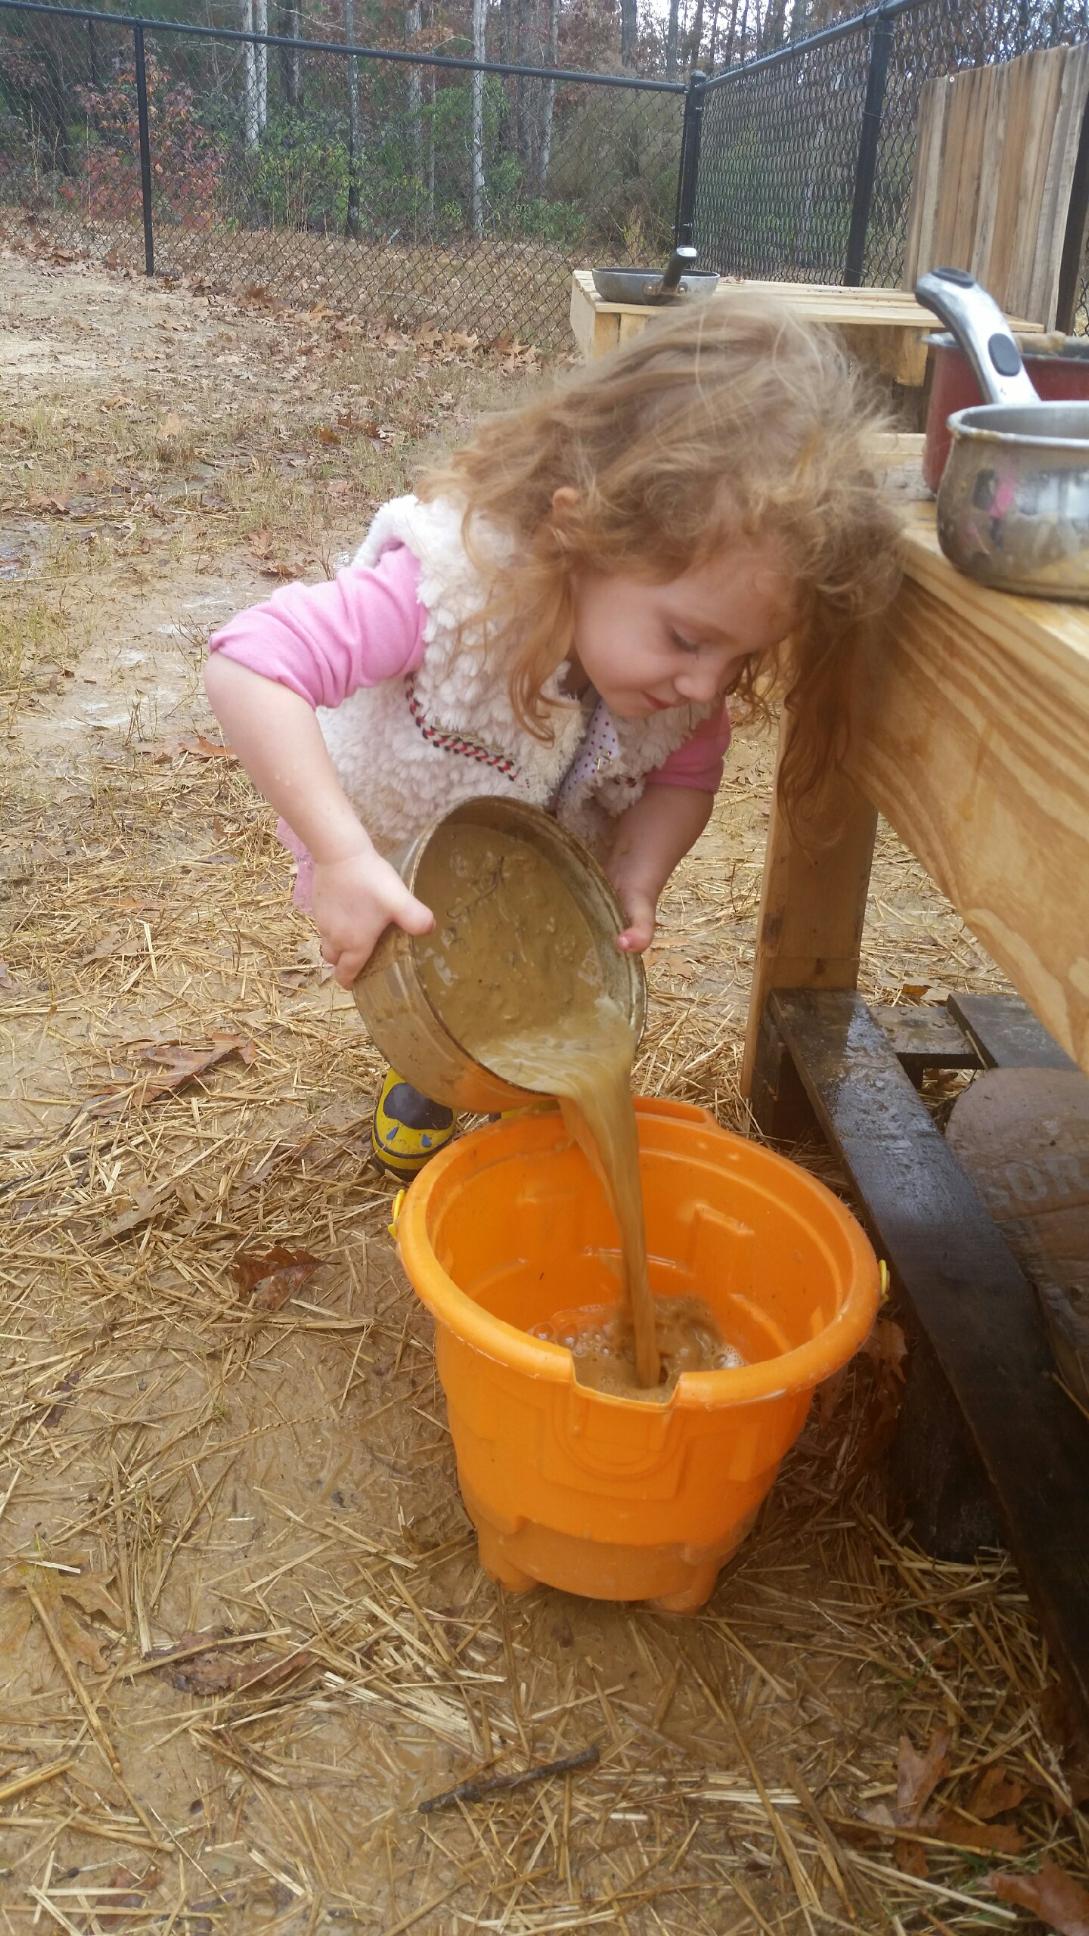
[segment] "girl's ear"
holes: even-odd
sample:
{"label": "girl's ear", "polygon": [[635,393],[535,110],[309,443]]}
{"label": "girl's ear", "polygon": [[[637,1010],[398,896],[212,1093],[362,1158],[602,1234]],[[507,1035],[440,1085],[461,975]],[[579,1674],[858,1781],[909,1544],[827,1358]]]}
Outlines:
{"label": "girl's ear", "polygon": [[562,486],[553,491],[551,502],[552,516],[548,523],[548,540],[559,556],[569,562],[573,547],[572,520],[580,502],[580,494],[573,486]]}

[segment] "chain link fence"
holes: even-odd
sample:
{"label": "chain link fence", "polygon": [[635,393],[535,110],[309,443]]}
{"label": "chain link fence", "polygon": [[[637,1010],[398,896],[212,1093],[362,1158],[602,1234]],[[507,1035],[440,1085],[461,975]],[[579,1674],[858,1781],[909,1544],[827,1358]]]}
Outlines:
{"label": "chain link fence", "polygon": [[0,7],[0,202],[32,211],[61,247],[241,291],[256,286],[293,303],[341,305],[409,328],[422,323],[557,346],[566,343],[571,268],[580,264],[665,259],[674,229],[685,85],[405,56],[272,36],[257,36],[5,1]]}
{"label": "chain link fence", "polygon": [[[697,240],[704,265],[738,277],[895,285],[901,280],[920,88],[929,77],[1089,36],[1089,0],[887,0],[859,17],[709,80],[655,81],[397,52],[108,14],[36,0],[0,0],[0,206],[40,224],[56,246],[241,292],[256,287],[297,305],[331,304],[410,328],[422,324],[567,348],[570,271],[579,265],[663,263],[672,240]],[[1085,265],[1075,307],[1086,328]]]}
{"label": "chain link fence", "polygon": [[[1029,50],[1089,39],[1089,3],[1085,0],[890,0],[867,14],[709,81],[705,87],[695,224],[705,265],[734,276],[801,281],[899,286],[902,277],[921,88],[933,76],[1005,61]],[[1087,265],[1083,260],[1074,307],[1076,328],[1087,331]],[[862,136],[868,118],[870,141]]]}

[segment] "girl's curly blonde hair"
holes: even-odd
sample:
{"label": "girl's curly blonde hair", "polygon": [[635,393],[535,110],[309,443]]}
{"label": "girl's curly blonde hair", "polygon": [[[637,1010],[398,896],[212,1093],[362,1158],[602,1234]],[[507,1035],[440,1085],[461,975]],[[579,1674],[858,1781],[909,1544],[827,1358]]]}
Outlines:
{"label": "girl's curly blonde hair", "polygon": [[[655,318],[633,344],[575,373],[526,406],[484,419],[469,443],[421,480],[421,497],[446,496],[464,505],[464,540],[488,587],[478,637],[508,645],[511,700],[525,728],[544,739],[550,733],[543,683],[572,652],[574,583],[581,572],[622,573],[662,583],[709,563],[740,538],[774,540],[792,580],[798,620],[789,649],[775,665],[745,665],[734,689],[759,713],[777,692],[796,723],[779,770],[784,802],[793,809],[844,756],[852,657],[896,587],[898,519],[874,478],[875,434],[886,425],[864,378],[831,332],[805,325],[775,301],[729,293]],[[497,567],[495,532],[509,541]]]}

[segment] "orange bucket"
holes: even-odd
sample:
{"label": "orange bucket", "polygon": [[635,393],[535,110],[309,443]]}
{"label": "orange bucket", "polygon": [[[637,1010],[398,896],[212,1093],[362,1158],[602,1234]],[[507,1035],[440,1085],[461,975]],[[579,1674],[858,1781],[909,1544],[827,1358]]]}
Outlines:
{"label": "orange bucket", "polygon": [[703,1605],[723,1563],[743,1539],[805,1419],[814,1388],[848,1360],[871,1328],[878,1301],[878,1260],[855,1218],[823,1185],[787,1159],[720,1128],[705,1111],[688,1105],[640,1099],[636,1103],[652,1289],[660,1296],[699,1296],[714,1310],[724,1338],[746,1361],[737,1368],[682,1374],[666,1403],[606,1395],[577,1383],[570,1351],[527,1334],[559,1310],[616,1300],[616,1231],[601,1188],[556,1111],[519,1115],[466,1136],[432,1159],[408,1192],[395,1230],[403,1265],[417,1294],[436,1317],[436,1363],[446,1397],[463,1500],[477,1530],[481,1563],[503,1585],[518,1590],[539,1583],[610,1601],[648,1599],[677,1612]]}

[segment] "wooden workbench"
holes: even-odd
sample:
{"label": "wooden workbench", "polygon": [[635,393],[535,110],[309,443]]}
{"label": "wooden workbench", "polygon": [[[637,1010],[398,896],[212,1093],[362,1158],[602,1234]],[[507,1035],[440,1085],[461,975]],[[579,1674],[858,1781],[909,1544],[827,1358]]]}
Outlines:
{"label": "wooden workbench", "polygon": [[[860,361],[906,387],[919,387],[923,382],[926,365],[925,335],[942,328],[936,317],[905,290],[890,288],[852,288],[821,284],[732,280],[723,278],[710,302],[727,300],[731,292],[747,291],[775,296],[808,321],[834,325],[844,332]],[[575,270],[572,281],[570,319],[576,342],[588,361],[601,356],[637,336],[660,311],[653,306],[610,303],[598,296],[590,270]],[[1011,326],[1021,333],[1034,332],[1040,326],[1014,319]]]}
{"label": "wooden workbench", "polygon": [[[877,816],[881,812],[997,961],[1039,1021],[1015,1003],[1029,1052],[981,1049],[982,1064],[1075,1065],[1089,1073],[1089,609],[986,590],[954,571],[938,549],[932,506],[915,505],[905,545],[903,585],[856,680],[849,771],[828,787],[804,850],[776,804],[769,830],[744,1076],[757,1121],[772,1135],[798,1134],[801,1113],[836,1145],[907,1313],[913,1353],[901,1424],[900,1471],[909,1475],[907,1509],[925,1544],[960,1557],[997,1538],[1014,1552],[1060,1669],[1089,1714],[1089,1422],[1057,1380],[1035,1292],[914,1089],[928,1029],[964,1040],[954,1025],[1002,998],[964,998],[939,1011],[920,1011],[906,1057],[897,1017],[870,1010],[855,992]],[[996,1529],[989,1535],[951,1493],[958,1459],[969,1467]],[[935,1051],[930,1067],[954,1060]]]}

